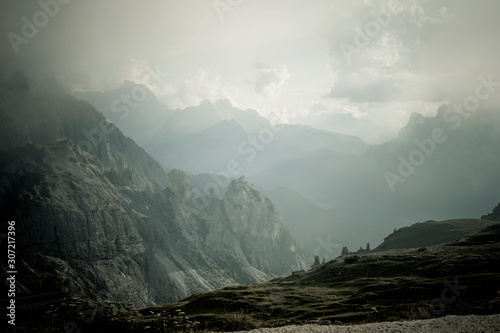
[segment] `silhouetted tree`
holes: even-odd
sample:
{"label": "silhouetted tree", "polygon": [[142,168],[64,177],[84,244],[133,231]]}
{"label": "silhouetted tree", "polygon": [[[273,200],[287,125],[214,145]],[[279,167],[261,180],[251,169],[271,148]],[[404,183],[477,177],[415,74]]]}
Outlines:
{"label": "silhouetted tree", "polygon": [[370,244],[368,241],[366,248],[366,251],[371,251]]}
{"label": "silhouetted tree", "polygon": [[349,253],[348,249],[345,245],[342,249],[341,255],[348,255]]}
{"label": "silhouetted tree", "polygon": [[323,265],[326,261],[324,256],[323,259],[322,263]]}
{"label": "silhouetted tree", "polygon": [[320,256],[315,255],[314,260],[314,262],[313,267],[314,267],[320,264],[319,257]]}

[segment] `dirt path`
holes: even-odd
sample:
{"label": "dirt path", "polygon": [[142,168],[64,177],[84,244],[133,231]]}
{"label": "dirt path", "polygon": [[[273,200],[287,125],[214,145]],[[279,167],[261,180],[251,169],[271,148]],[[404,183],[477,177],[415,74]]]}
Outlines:
{"label": "dirt path", "polygon": [[412,321],[387,322],[348,326],[322,326],[316,325],[290,326],[278,328],[271,328],[252,330],[253,333],[289,333],[293,332],[304,333],[374,333],[378,332],[391,333],[432,333],[436,332],[441,333],[487,333],[500,332],[500,313],[499,315],[481,316],[474,315],[466,316],[448,316],[436,319]]}

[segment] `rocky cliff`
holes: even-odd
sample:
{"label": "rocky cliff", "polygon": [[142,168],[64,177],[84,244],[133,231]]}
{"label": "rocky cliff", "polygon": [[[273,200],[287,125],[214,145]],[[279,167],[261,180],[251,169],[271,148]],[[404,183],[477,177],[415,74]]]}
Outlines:
{"label": "rocky cliff", "polygon": [[[109,134],[103,134],[102,143],[93,151],[87,152],[77,143],[85,124],[92,126],[104,119],[87,104],[75,100],[61,92],[48,99],[47,106],[39,105],[46,96],[41,92],[28,99],[24,90],[16,91],[3,88],[0,92],[0,116],[11,125],[4,125],[0,161],[0,218],[4,221],[16,220],[18,271],[23,276],[18,289],[21,294],[60,290],[89,297],[105,297],[112,300],[128,302],[141,306],[170,302],[197,293],[233,284],[259,282],[306,267],[306,261],[272,202],[243,178],[231,182],[224,199],[218,199],[210,189],[201,196],[196,197],[187,177],[182,171],[174,170],[166,176],[156,162],[117,129]],[[2,274],[7,269],[2,261]]]}
{"label": "rocky cliff", "polygon": [[124,136],[118,128],[107,122],[105,117],[88,103],[77,99],[67,94],[58,84],[55,80],[47,80],[35,94],[30,89],[26,77],[19,73],[5,73],[6,69],[0,69],[4,77],[0,82],[0,150],[7,150],[14,147],[24,146],[31,143],[42,144],[52,144],[64,139],[71,139],[79,148],[97,156],[107,172],[119,178],[123,184],[142,190],[158,191],[166,186],[166,176],[161,165],[152,158],[140,147],[135,144],[133,140]]}
{"label": "rocky cliff", "polygon": [[480,218],[484,219],[497,221],[500,221],[500,204],[499,204],[493,209],[492,213],[485,215]]}

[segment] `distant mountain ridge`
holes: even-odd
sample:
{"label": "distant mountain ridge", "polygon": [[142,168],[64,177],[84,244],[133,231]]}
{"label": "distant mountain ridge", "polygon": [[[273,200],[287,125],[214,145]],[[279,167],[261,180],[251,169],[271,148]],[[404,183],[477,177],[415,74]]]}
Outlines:
{"label": "distant mountain ridge", "polygon": [[[458,127],[446,120],[455,115],[445,104],[434,118],[414,114],[395,140],[372,146],[361,156],[351,156],[326,152],[282,163],[248,178],[266,191],[281,187],[287,187],[299,193],[315,203],[330,207],[337,216],[353,221],[351,227],[372,235],[373,243],[381,242],[384,236],[394,228],[429,219],[448,219],[463,216],[480,216],[492,206],[500,195],[500,156],[497,151],[500,144],[500,114],[495,110],[485,109],[474,112]],[[367,243],[365,239],[359,234],[358,240],[345,245],[349,247]],[[386,176],[389,172],[398,178],[392,185]],[[435,142],[433,138],[437,133],[442,142]]]}
{"label": "distant mountain ridge", "polygon": [[[267,169],[282,162],[295,159],[304,154],[317,150],[325,150],[345,154],[360,155],[370,146],[357,137],[317,129],[304,125],[275,125],[252,109],[243,110],[233,106],[228,100],[220,100],[214,103],[206,100],[199,105],[176,111],[167,110],[158,117],[147,104],[139,103],[134,112],[145,119],[137,121],[132,116],[124,120],[131,130],[126,132],[167,168],[178,168],[193,173],[205,173],[225,171],[228,161],[236,160],[243,169],[242,174],[248,176]],[[116,120],[118,125],[120,121],[109,107],[117,97],[116,91],[112,90],[101,93],[90,92],[74,94],[79,98],[87,100],[106,116]],[[140,89],[141,85],[127,87],[122,94],[133,89]],[[147,120],[154,124],[147,128],[139,125]],[[154,95],[151,91],[147,96]]]}

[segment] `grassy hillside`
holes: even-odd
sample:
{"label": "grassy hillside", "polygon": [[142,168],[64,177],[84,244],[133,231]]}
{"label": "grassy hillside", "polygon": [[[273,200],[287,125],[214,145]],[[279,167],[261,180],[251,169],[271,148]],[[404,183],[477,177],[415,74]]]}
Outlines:
{"label": "grassy hillside", "polygon": [[425,247],[435,245],[459,239],[465,236],[477,233],[489,226],[498,222],[486,220],[474,219],[453,219],[455,220],[435,221],[430,221],[419,223],[406,227],[400,228],[384,239],[384,242],[373,250],[374,252],[395,249]]}

